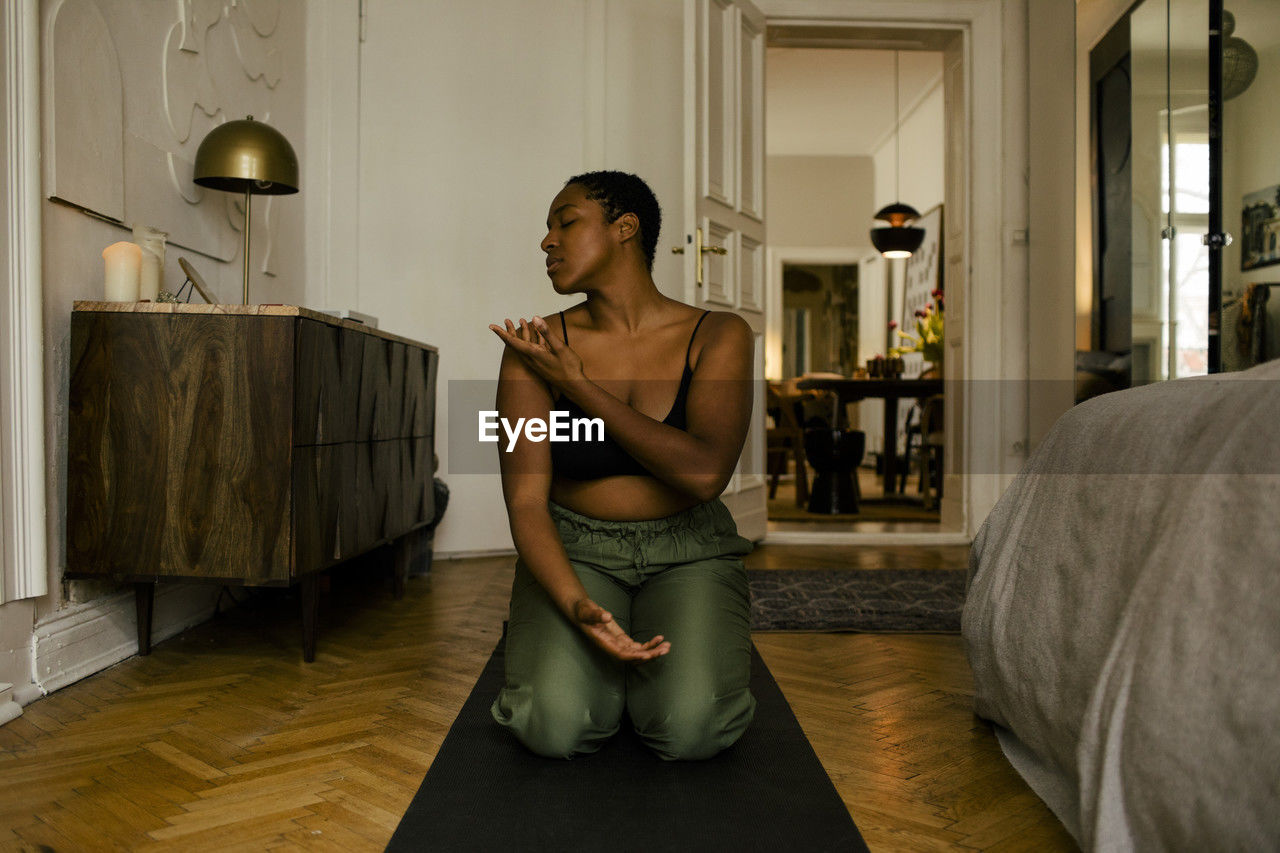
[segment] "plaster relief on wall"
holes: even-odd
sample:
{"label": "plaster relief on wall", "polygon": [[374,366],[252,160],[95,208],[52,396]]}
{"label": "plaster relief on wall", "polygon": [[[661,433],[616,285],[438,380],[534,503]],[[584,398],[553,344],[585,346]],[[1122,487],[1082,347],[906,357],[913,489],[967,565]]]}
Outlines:
{"label": "plaster relief on wall", "polygon": [[[268,37],[276,31],[280,15],[279,2],[230,5],[220,0],[180,0],[179,17],[167,35],[164,59],[165,112],[178,150],[169,150],[163,168],[173,197],[164,205],[170,241],[227,262],[236,258],[242,245],[243,199],[233,194],[204,190],[191,182],[192,166],[200,142],[216,124],[249,115],[270,124],[271,92],[282,78],[281,62]],[[255,205],[253,224],[256,245],[271,246],[275,241],[276,223],[260,200]],[[263,252],[264,272],[270,255]],[[212,217],[202,210],[217,211]]]}
{"label": "plaster relief on wall", "polygon": [[[242,247],[243,197],[200,188],[192,182],[193,165],[200,141],[219,123],[249,115],[270,124],[275,90],[283,76],[281,40],[300,37],[281,28],[282,8],[279,0],[173,0],[140,4],[133,0],[50,0],[45,5],[43,43],[46,102],[45,141],[46,178],[49,195],[126,225],[147,224],[169,232],[169,243],[227,262],[235,261]],[[261,258],[263,271],[273,275],[271,256],[278,226],[271,205],[255,199],[253,221],[255,254]]]}
{"label": "plaster relief on wall", "polygon": [[238,6],[232,8],[229,15],[236,52],[243,70],[251,80],[263,79],[268,88],[274,88],[280,82],[281,74],[280,60],[277,52],[270,49],[266,39],[260,37],[245,13]]}
{"label": "plaster relief on wall", "polygon": [[264,37],[271,36],[275,31],[280,15],[280,0],[235,0],[235,8],[242,10],[244,15],[248,18],[257,34]]}
{"label": "plaster relief on wall", "polygon": [[[258,120],[267,120],[271,105],[271,91],[260,69],[248,66],[242,61],[238,35],[234,25],[225,17],[218,25],[209,31],[205,49],[201,56],[214,87],[221,97],[223,112],[220,121],[239,119],[251,114]],[[244,50],[251,57],[257,52],[266,53],[266,48],[250,48]],[[253,32],[251,27],[244,27],[249,37],[261,41]]]}
{"label": "plaster relief on wall", "polygon": [[124,220],[124,106],[122,77],[117,49],[110,37],[101,11],[92,0],[59,0],[51,5],[46,22],[44,42],[44,72],[47,97],[46,116],[46,180],[49,195],[117,220]]}
{"label": "plaster relief on wall", "polygon": [[206,31],[221,19],[223,8],[223,0],[179,0],[180,8],[181,50],[196,53],[203,52]]}
{"label": "plaster relief on wall", "polygon": [[194,113],[197,108],[210,118],[214,117],[222,107],[222,100],[217,91],[199,52],[183,45],[183,25],[179,21],[170,30],[166,41],[163,71],[163,82],[165,97],[164,107],[171,131],[178,142],[185,143],[190,137]]}
{"label": "plaster relief on wall", "polygon": [[211,198],[227,195],[199,187],[192,181],[193,163],[183,155],[167,151],[133,134],[126,136],[125,200],[130,222],[150,224],[167,231],[170,244],[193,250],[222,261],[231,261],[237,256],[237,235],[221,222],[221,218],[200,213]]}

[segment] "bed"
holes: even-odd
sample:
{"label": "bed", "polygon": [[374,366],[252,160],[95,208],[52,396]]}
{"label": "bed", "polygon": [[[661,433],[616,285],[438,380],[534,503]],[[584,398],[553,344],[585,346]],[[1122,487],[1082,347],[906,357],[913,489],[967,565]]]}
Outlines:
{"label": "bed", "polygon": [[1268,362],[1244,372],[1176,380],[1104,395],[1078,405],[1059,420],[985,521],[973,545],[962,631],[975,680],[976,712],[993,723],[1006,756],[1087,850],[1259,850],[1280,848],[1280,362]]}

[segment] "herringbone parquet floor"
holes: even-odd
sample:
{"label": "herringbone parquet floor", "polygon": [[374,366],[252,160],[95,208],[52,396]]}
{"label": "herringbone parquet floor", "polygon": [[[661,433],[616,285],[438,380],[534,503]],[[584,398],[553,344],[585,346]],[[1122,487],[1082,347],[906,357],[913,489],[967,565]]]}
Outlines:
{"label": "herringbone parquet floor", "polygon": [[[26,707],[23,716],[0,728],[0,848],[23,850],[380,850],[385,845],[500,634],[511,573],[511,558],[438,561],[429,577],[412,579],[402,600],[391,599],[389,581],[368,564],[336,577],[324,599],[317,661],[301,663],[297,602],[286,592],[260,593],[214,620]],[[1065,831],[1006,763],[989,729],[970,712],[971,684],[959,636],[757,634],[756,643],[871,848],[877,851],[957,849],[1074,850]],[[963,566],[965,549],[765,547],[750,557],[752,567],[853,566],[857,568]]]}

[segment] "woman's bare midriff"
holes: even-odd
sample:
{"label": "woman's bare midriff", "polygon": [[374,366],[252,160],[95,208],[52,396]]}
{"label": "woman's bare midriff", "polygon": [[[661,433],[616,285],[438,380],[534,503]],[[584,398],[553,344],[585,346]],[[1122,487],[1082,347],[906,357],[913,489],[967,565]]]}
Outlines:
{"label": "woman's bare midriff", "polygon": [[556,476],[553,480],[549,497],[553,502],[582,515],[597,519],[615,521],[635,521],[659,519],[676,514],[697,504],[697,499],[673,488],[650,476],[627,475],[602,478],[597,480],[578,481]]}

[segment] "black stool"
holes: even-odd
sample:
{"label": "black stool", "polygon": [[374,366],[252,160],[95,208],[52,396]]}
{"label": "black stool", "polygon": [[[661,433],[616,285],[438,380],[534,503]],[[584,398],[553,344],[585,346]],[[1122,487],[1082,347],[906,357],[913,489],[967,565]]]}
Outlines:
{"label": "black stool", "polygon": [[855,474],[865,452],[865,433],[861,431],[824,428],[805,429],[805,449],[808,460],[815,470],[816,476],[811,489],[807,512],[819,514],[857,514],[859,507],[860,493]]}

